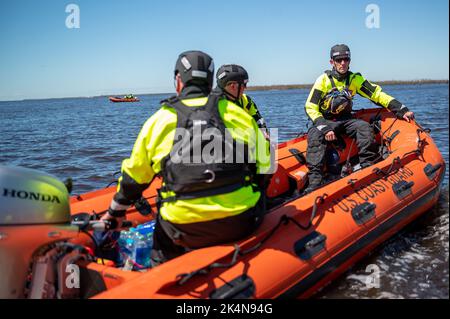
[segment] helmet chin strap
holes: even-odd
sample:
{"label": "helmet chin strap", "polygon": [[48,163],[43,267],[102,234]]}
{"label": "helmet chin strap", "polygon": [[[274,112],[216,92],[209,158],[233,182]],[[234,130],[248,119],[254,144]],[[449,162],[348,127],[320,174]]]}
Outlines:
{"label": "helmet chin strap", "polygon": [[234,103],[240,105],[238,106],[242,106],[240,104],[239,93],[241,89],[242,85],[241,83],[238,83],[238,95],[236,96],[234,95],[230,92],[225,89],[222,90],[226,93],[226,94],[232,98]]}

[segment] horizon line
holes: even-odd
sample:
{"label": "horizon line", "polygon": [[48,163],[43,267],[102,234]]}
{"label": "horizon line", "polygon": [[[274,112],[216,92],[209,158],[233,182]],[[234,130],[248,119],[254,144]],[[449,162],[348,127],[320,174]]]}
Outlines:
{"label": "horizon line", "polygon": [[[449,82],[449,79],[421,79],[417,80],[394,80],[372,81],[373,82],[382,85],[402,85],[415,84],[419,85],[424,84],[444,84]],[[257,91],[278,90],[301,89],[312,87],[313,83],[309,84],[283,84],[261,85],[256,85],[247,87],[247,91]],[[11,100],[0,100],[0,102],[10,102],[33,101],[45,100],[66,99],[74,99],[93,98],[117,96],[123,95],[125,94],[100,94],[102,95],[84,96],[53,97],[39,98],[30,98]],[[159,95],[172,94],[175,92],[162,92],[158,93],[152,93],[132,94],[136,96]]]}

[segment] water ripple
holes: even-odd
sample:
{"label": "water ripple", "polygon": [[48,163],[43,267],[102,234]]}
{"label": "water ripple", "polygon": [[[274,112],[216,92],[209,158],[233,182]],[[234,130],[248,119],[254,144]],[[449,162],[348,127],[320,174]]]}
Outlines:
{"label": "water ripple", "polygon": [[[74,183],[74,193],[78,194],[102,188],[115,179],[112,174],[120,170],[122,160],[128,157],[138,133],[146,119],[159,108],[159,101],[168,96],[162,95],[144,95],[139,103],[113,104],[103,97],[89,98],[7,102],[0,102],[0,164],[22,166],[41,170],[53,174],[62,180],[72,176]],[[318,294],[317,298],[449,298],[449,214],[448,179],[449,145],[448,116],[449,112],[448,85],[406,85],[402,86],[387,86],[383,88],[414,111],[418,122],[432,130],[431,134],[445,158],[447,167],[443,191],[436,206],[412,225],[386,243],[371,255],[355,266],[338,280]],[[301,132],[307,131],[307,118],[303,106],[310,91],[303,89],[298,90],[249,92],[270,127],[279,129],[279,139],[283,141],[294,138]],[[368,264],[376,264],[381,269],[380,288],[367,288],[365,279],[367,275],[366,268]],[[367,100],[357,97],[354,104],[356,109],[374,107]]]}

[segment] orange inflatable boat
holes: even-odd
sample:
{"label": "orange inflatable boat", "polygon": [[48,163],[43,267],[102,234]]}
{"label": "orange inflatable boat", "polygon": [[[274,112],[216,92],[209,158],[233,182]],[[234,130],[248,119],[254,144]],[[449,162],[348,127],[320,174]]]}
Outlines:
{"label": "orange inflatable boat", "polygon": [[112,102],[139,102],[139,99],[135,97],[133,98],[127,98],[113,97],[109,97],[109,100]]}
{"label": "orange inflatable boat", "polygon": [[[369,168],[357,169],[357,147],[346,137],[338,150],[340,166],[354,167],[345,177],[328,176],[328,183],[308,194],[303,194],[307,179],[307,169],[305,165],[306,135],[278,145],[278,168],[267,191],[268,210],[262,225],[254,234],[238,242],[195,250],[146,271],[126,271],[92,256],[92,241],[89,235],[61,222],[21,225],[0,220],[0,244],[2,248],[0,255],[0,290],[0,297],[7,298],[23,297],[40,298],[55,297],[70,298],[305,298],[312,295],[405,226],[434,206],[438,198],[445,171],[445,162],[427,130],[416,123],[399,120],[385,110],[372,109],[355,112],[356,117],[372,122],[384,159]],[[84,212],[101,214],[106,211],[115,192],[115,186],[97,191],[70,197],[70,209],[72,216]],[[80,269],[80,284],[78,288],[69,290],[61,285],[72,275],[62,271],[75,262]],[[58,247],[64,241],[72,247],[61,249],[56,266],[47,266],[49,247]],[[142,216],[134,207],[127,210],[127,219],[136,225],[151,220],[153,215]],[[160,185],[160,180],[155,180],[143,194],[155,211],[156,190]]]}

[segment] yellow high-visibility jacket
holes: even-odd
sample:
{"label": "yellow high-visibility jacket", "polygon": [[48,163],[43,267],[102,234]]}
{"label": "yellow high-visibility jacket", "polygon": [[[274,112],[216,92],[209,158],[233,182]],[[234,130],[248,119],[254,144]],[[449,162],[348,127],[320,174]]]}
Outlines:
{"label": "yellow high-visibility jacket", "polygon": [[[163,104],[161,108],[145,122],[137,138],[130,157],[122,162],[122,176],[119,180],[118,188],[111,205],[111,209],[126,209],[134,200],[139,199],[143,190],[148,187],[154,176],[160,172],[162,160],[170,153],[173,145],[177,123],[177,113],[172,107]],[[164,202],[160,208],[160,213],[162,218],[173,223],[183,224],[206,221],[228,217],[240,214],[255,206],[261,195],[258,189],[250,185],[228,193],[192,199],[179,199],[173,202]],[[263,135],[254,119],[240,107],[224,98],[221,98],[218,103],[219,114],[226,128],[229,128],[233,139],[243,142],[251,149],[255,149],[254,155],[258,175],[269,171],[271,166],[270,151],[268,142]],[[206,105],[208,97],[200,97],[180,100],[185,106],[196,107]],[[174,195],[174,192],[160,192],[163,199]]]}

